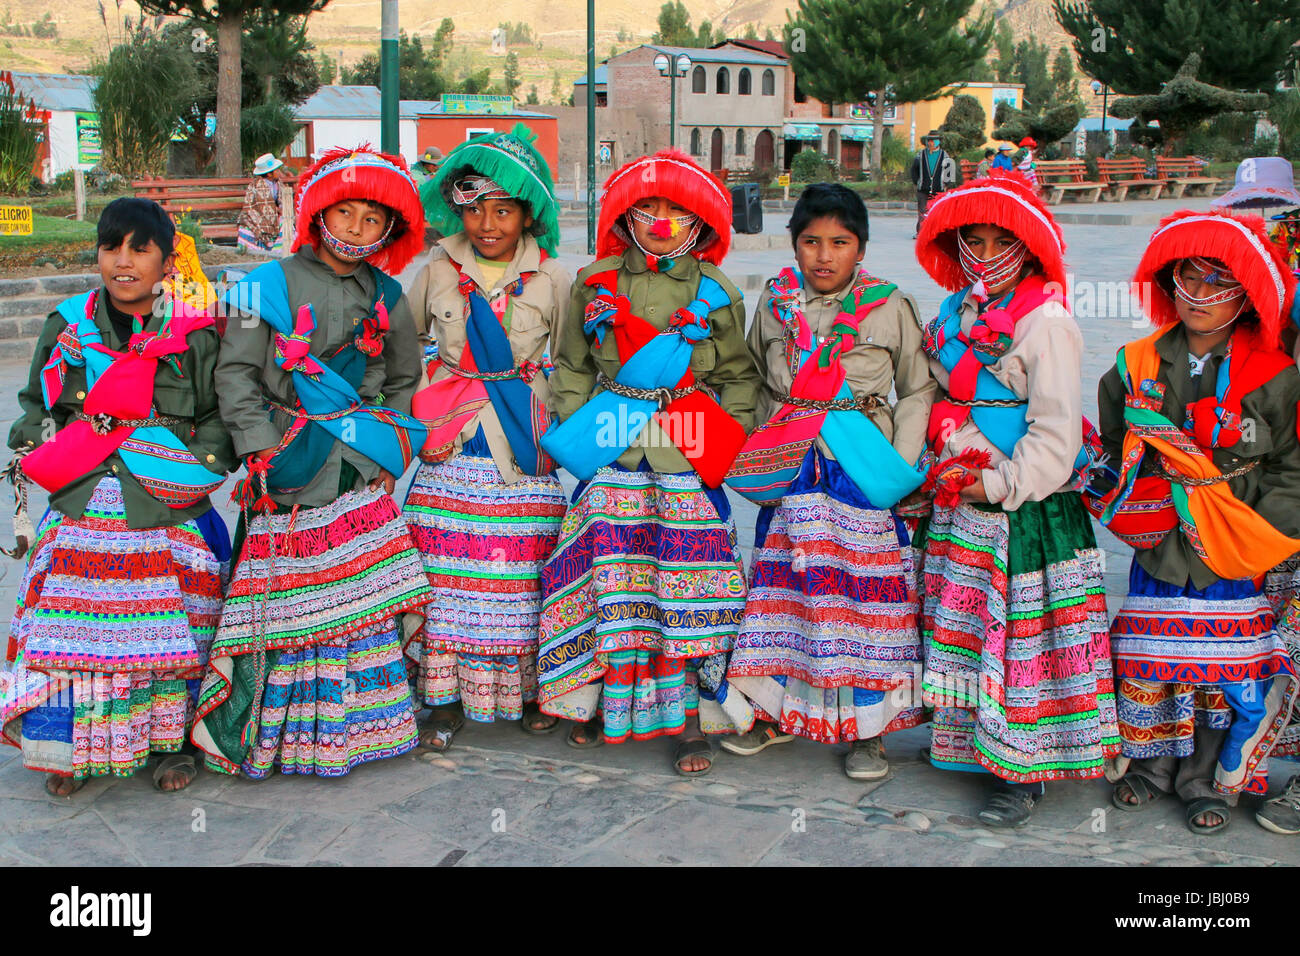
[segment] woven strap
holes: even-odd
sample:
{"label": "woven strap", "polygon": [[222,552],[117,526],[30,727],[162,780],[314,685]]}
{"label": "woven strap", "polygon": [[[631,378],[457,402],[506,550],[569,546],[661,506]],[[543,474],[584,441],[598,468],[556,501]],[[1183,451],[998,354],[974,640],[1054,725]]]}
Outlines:
{"label": "woven strap", "polygon": [[1008,408],[1021,406],[1027,404],[1027,399],[975,399],[963,400],[949,397],[945,401],[953,405],[965,407],[995,407]]}
{"label": "woven strap", "polygon": [[888,404],[876,395],[866,395],[856,398],[828,400],[822,400],[799,397],[787,393],[777,395],[776,400],[779,404],[788,405],[798,408],[810,409],[822,411],[847,411],[854,410],[871,411],[883,408],[888,409]]}
{"label": "woven strap", "polygon": [[355,412],[361,406],[351,406],[347,408],[327,413],[312,414],[308,413],[300,406],[296,408],[290,407],[275,401],[268,401],[267,405],[294,418],[309,421],[333,421],[347,416]]}
{"label": "woven strap", "polygon": [[92,415],[88,415],[83,412],[76,412],[75,420],[89,422],[92,429],[97,435],[106,435],[115,429],[124,427],[135,428],[160,426],[164,427],[183,424],[193,424],[194,419],[190,418],[161,416],[143,419],[120,419],[103,413]]}
{"label": "woven strap", "polygon": [[642,389],[624,385],[607,377],[602,373],[598,373],[597,383],[601,388],[621,397],[635,400],[655,402],[661,410],[673,402],[698,390],[700,386],[697,381],[681,389],[662,388],[650,389]]}
{"label": "woven strap", "polygon": [[1169,468],[1162,455],[1157,467],[1157,473],[1162,477],[1187,487],[1202,487],[1222,483],[1242,476],[1253,470],[1258,465],[1258,460],[1251,459],[1237,468],[1219,475],[1205,478],[1196,478],[1188,476]]}
{"label": "woven strap", "polygon": [[521,362],[518,367],[495,372],[489,372],[465,369],[446,358],[440,356],[438,361],[456,376],[468,379],[483,381],[502,381],[514,379],[520,379],[526,383],[530,383],[541,368],[540,364],[530,361]]}

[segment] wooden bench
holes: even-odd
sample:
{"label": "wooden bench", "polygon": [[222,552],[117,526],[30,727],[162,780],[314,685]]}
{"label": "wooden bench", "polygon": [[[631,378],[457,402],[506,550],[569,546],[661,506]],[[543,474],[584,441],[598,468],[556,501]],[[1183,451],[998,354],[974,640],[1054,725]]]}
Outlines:
{"label": "wooden bench", "polygon": [[1100,198],[1101,192],[1105,187],[1103,183],[1089,180],[1087,167],[1083,160],[1038,160],[1035,165],[1035,171],[1041,188],[1049,205],[1059,204],[1067,193],[1080,202],[1096,203]]}
{"label": "wooden bench", "polygon": [[1165,180],[1147,178],[1145,162],[1137,156],[1117,159],[1098,158],[1097,162],[1100,180],[1107,186],[1108,193],[1107,198],[1117,201],[1125,201],[1129,192],[1140,192],[1144,198],[1159,199],[1166,184]]}
{"label": "wooden bench", "polygon": [[1157,173],[1160,178],[1167,180],[1171,198],[1180,198],[1184,196],[1212,196],[1215,188],[1223,180],[1215,177],[1199,176],[1207,162],[1195,157],[1156,157]]}
{"label": "wooden bench", "polygon": [[977,163],[969,160],[962,159],[960,162],[960,170],[963,183],[968,182],[975,178],[978,165]]}
{"label": "wooden bench", "polygon": [[[170,179],[154,178],[136,181],[131,184],[137,197],[152,199],[159,203],[167,213],[179,217],[187,212],[200,222],[203,236],[208,239],[236,239],[238,231],[238,219],[243,207],[244,195],[252,177],[234,178],[204,178]],[[281,181],[293,189],[299,180],[295,175]]]}

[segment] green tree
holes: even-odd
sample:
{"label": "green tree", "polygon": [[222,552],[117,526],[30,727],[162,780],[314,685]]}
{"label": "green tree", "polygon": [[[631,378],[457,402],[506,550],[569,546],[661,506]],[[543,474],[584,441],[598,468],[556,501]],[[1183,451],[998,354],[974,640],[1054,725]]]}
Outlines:
{"label": "green tree", "polygon": [[871,102],[873,130],[871,169],[877,177],[880,172],[886,101],[913,102],[936,98],[955,78],[968,74],[976,61],[985,58],[993,32],[993,20],[985,14],[958,27],[970,11],[973,0],[799,0],[797,16],[788,13],[784,44],[803,89],[824,102]]}
{"label": "green tree", "polygon": [[777,38],[771,26],[765,27],[764,41],[773,41],[777,39]]}
{"label": "green tree", "polygon": [[298,127],[292,108],[281,101],[272,99],[257,105],[243,109],[240,116],[241,132],[241,143],[244,167],[251,167],[257,157],[265,153],[278,154],[293,140]]}
{"label": "green tree", "polygon": [[[1135,119],[1129,133],[1139,141],[1162,146],[1166,154],[1171,153],[1188,132],[1205,120],[1222,113],[1245,112],[1267,109],[1271,102],[1267,93],[1249,93],[1218,87],[1198,79],[1201,57],[1193,52],[1159,93],[1116,97],[1110,111],[1115,117]],[[1152,120],[1159,123],[1158,129],[1152,125]]]}
{"label": "green tree", "polygon": [[1014,58],[1015,66],[1014,79],[1024,85],[1023,100],[1025,107],[1038,111],[1044,110],[1052,99],[1053,87],[1047,67],[1048,52],[1046,46],[1038,42],[1036,38],[1032,37],[1017,44]]}
{"label": "green tree", "polygon": [[454,45],[454,35],[455,29],[453,20],[448,17],[442,20],[434,36],[430,51],[432,55],[440,61],[444,61]]}
{"label": "green tree", "polygon": [[537,85],[531,83],[528,95],[526,99],[526,105],[538,105],[540,102]]}
{"label": "green tree", "polygon": [[[331,0],[138,0],[141,9],[147,13],[186,17],[201,23],[215,26],[219,57],[216,97],[216,154],[218,175],[225,177],[239,176],[242,170],[239,115],[241,100],[243,22],[246,16],[258,11],[273,19],[302,16],[324,9]],[[167,87],[155,87],[155,96]]]}
{"label": "green tree", "polygon": [[[443,71],[442,61],[434,52],[425,50],[421,36],[408,36],[404,31],[399,31],[399,59],[398,76],[399,98],[404,99],[435,99],[451,87]],[[352,69],[344,71],[344,82],[348,84],[378,86],[380,77],[380,59],[376,53],[368,53],[361,58]]]}
{"label": "green tree", "polygon": [[512,50],[506,57],[504,69],[504,83],[506,94],[513,96],[515,92],[522,84],[519,74],[519,64],[517,55]]}
{"label": "green tree", "polygon": [[652,43],[657,45],[690,47],[696,42],[697,35],[690,25],[690,15],[682,0],[674,0],[663,4],[658,15],[658,29],[652,38]]}
{"label": "green tree", "polygon": [[710,48],[714,43],[722,42],[726,39],[724,31],[720,29],[715,33],[709,20],[704,20],[701,23],[693,45],[702,48]]}
{"label": "green tree", "polygon": [[319,51],[316,57],[317,73],[322,85],[332,85],[338,75],[339,64],[324,51]]}
{"label": "green tree", "polygon": [[994,139],[1017,143],[1026,136],[1031,136],[1042,148],[1047,148],[1070,133],[1077,125],[1083,113],[1083,106],[1074,104],[1049,105],[1046,110],[1035,112],[1020,110],[1003,103],[999,105],[995,118]]}
{"label": "green tree", "polygon": [[552,74],[552,84],[550,92],[550,97],[549,101],[552,103],[559,103],[561,99],[561,82],[559,68],[554,68]]}
{"label": "green tree", "polygon": [[1060,46],[1057,52],[1052,65],[1053,100],[1058,103],[1081,102],[1076,82],[1076,76],[1073,59],[1067,46]]}
{"label": "green tree", "polygon": [[976,97],[966,94],[958,94],[953,99],[953,103],[938,130],[942,138],[942,149],[950,154],[957,155],[984,144],[986,116],[983,108]]}
{"label": "green tree", "polygon": [[752,21],[746,23],[745,29],[742,37],[746,40],[758,40],[759,38],[756,26]]}
{"label": "green tree", "polygon": [[112,48],[106,60],[97,63],[92,71],[100,78],[92,95],[99,117],[103,166],[130,180],[164,172],[171,137],[181,123],[182,111],[203,92],[195,57],[169,35],[145,26],[128,27],[126,41]]}
{"label": "green tree", "polygon": [[1122,94],[1153,94],[1182,67],[1190,54],[1197,53],[1201,58],[1200,82],[1231,90],[1272,90],[1285,66],[1293,44],[1300,36],[1300,0],[1254,0],[1247,2],[1216,0],[1053,0],[1054,12],[1063,29],[1073,37],[1073,45],[1082,71]]}
{"label": "green tree", "polygon": [[997,56],[993,64],[993,68],[997,82],[1012,82],[1016,71],[1014,38],[1010,24],[1006,19],[998,19],[993,41]]}

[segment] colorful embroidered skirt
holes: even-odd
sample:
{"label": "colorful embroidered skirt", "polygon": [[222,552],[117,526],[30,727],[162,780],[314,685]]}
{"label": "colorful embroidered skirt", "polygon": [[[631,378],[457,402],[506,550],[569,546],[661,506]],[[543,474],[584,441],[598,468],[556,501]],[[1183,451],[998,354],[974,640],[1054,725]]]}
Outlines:
{"label": "colorful embroidered skirt", "polygon": [[1152,578],[1135,559],[1131,567],[1128,594],[1110,629],[1118,686],[1118,711],[1124,756],[1133,759],[1191,755],[1195,724],[1227,730],[1215,776],[1215,789],[1224,793],[1267,792],[1266,758],[1273,749],[1293,709],[1300,688],[1290,656],[1274,624],[1274,614],[1263,592],[1250,580],[1220,581],[1203,590],[1189,584],[1178,586]]}
{"label": "colorful embroidered skirt", "polygon": [[443,465],[420,464],[403,510],[434,592],[418,639],[407,650],[420,664],[420,696],[432,707],[460,701],[469,720],[520,720],[524,703],[537,699],[536,659],[541,598],[539,578],[543,564],[555,549],[566,504],[563,488],[554,476],[528,477],[507,485],[490,456],[473,454],[478,448],[473,439],[462,453]]}
{"label": "colorful embroidered skirt", "polygon": [[867,739],[921,723],[922,713],[916,686],[920,670],[919,598],[916,593],[907,530],[891,511],[874,508],[837,464],[811,448],[781,504],[760,509],[744,620],[731,657],[727,675],[732,688],[746,695],[766,719],[779,723],[783,731],[827,743]]}
{"label": "colorful embroidered skirt", "polygon": [[1040,502],[1027,502],[1011,513],[991,505],[962,504],[955,508],[935,508],[927,531],[922,629],[927,648],[923,685],[924,703],[934,708],[931,759],[936,766],[964,770],[985,769],[1008,781],[1024,783],[1055,779],[1088,779],[1102,776],[1105,759],[1119,754],[1102,566],[1090,520],[1077,495],[1060,492]]}
{"label": "colorful embroidered skirt", "polygon": [[[403,612],[419,617],[431,596],[428,579],[397,505],[387,493],[369,491],[347,492],[328,505],[256,516],[242,546],[200,693],[193,737],[212,769],[263,777],[277,758],[284,772],[338,776],[360,763],[412,750],[416,743],[414,709],[403,663],[403,638],[397,622]],[[264,691],[253,734],[252,711],[259,682]],[[266,649],[264,670],[256,652],[259,633]],[[274,527],[274,556],[268,522]]]}
{"label": "colorful embroidered skirt", "polygon": [[[746,583],[725,493],[704,488],[695,473],[669,474],[627,470],[616,466],[601,469],[579,492],[563,520],[558,548],[542,570],[543,603],[538,667],[540,704],[545,713],[586,721],[602,710],[608,743],[680,733],[697,702],[691,662],[729,651],[743,616]],[[721,680],[725,656],[701,671]],[[712,697],[719,687],[706,687]]]}
{"label": "colorful embroidered skirt", "polygon": [[[1300,555],[1296,555],[1271,571],[1265,577],[1265,594],[1276,616],[1278,633],[1291,654],[1293,664],[1300,672]],[[1281,732],[1271,756],[1291,760],[1300,760],[1300,701],[1293,711],[1291,720]]]}
{"label": "colorful embroidered skirt", "polygon": [[0,675],[0,722],[6,742],[22,747],[24,764],[32,769],[68,776],[130,775],[146,762],[151,752],[177,752],[186,739],[202,671],[219,617],[229,550],[227,531],[214,510],[174,528],[130,529],[118,479],[106,476],[97,486],[80,519],[47,511],[27,563],[10,631],[9,654],[13,669]]}

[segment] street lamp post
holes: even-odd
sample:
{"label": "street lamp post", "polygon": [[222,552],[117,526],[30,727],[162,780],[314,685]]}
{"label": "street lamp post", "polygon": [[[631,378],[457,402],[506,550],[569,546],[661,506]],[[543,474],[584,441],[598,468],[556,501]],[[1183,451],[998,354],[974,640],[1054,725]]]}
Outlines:
{"label": "street lamp post", "polygon": [[1109,152],[1110,145],[1107,133],[1107,102],[1109,91],[1108,85],[1093,79],[1090,85],[1095,95],[1101,94],[1103,101],[1103,109],[1101,129],[1104,145],[1104,152]]}
{"label": "street lamp post", "polygon": [[687,54],[680,54],[674,59],[667,54],[661,53],[654,58],[653,63],[662,76],[668,77],[670,82],[670,147],[676,147],[676,121],[675,117],[676,103],[676,84],[677,78],[685,75],[693,63]]}

